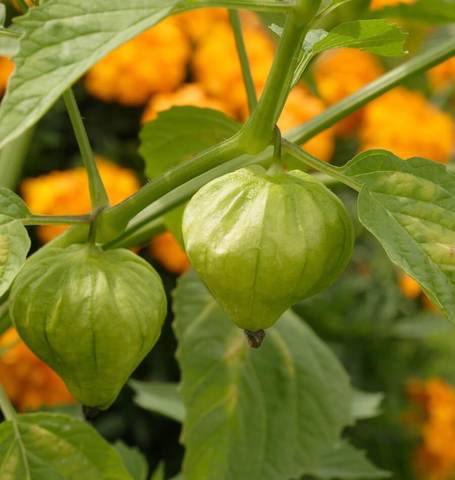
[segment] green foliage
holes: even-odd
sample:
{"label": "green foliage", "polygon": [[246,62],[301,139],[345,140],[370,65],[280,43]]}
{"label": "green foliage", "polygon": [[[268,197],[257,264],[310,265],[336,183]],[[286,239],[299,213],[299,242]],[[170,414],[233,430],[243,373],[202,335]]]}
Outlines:
{"label": "green foliage", "polygon": [[72,417],[58,414],[46,414],[40,413],[20,415],[13,420],[6,421],[0,425],[0,479],[9,480],[133,480],[124,467],[118,453],[88,424]]}
{"label": "green foliage", "polygon": [[390,473],[381,470],[374,466],[368,461],[363,452],[357,450],[346,442],[340,442],[338,445],[324,453],[320,458],[318,466],[313,469],[311,474],[316,477],[324,480],[343,479],[352,480],[357,479],[362,480],[369,479],[386,478],[390,477]]}
{"label": "green foliage", "polygon": [[121,457],[126,468],[130,475],[133,480],[148,480],[148,466],[147,462],[145,458],[137,448],[127,446],[124,442],[119,441],[114,444],[114,447],[117,451]]}
{"label": "green foliage", "polygon": [[8,302],[7,300],[3,301],[0,300],[0,335],[6,331],[11,326],[11,322],[8,311]]}
{"label": "green foliage", "polygon": [[30,216],[30,212],[28,208],[22,199],[12,191],[6,188],[0,188],[0,214],[11,218],[12,219],[25,219]]}
{"label": "green foliage", "polygon": [[28,14],[17,19],[16,24],[23,32],[18,53],[13,57],[16,67],[7,92],[0,109],[0,148],[24,131],[46,113],[64,91],[72,85],[81,75],[106,54],[131,38],[157,23],[169,14],[178,0],[132,0],[126,5],[122,0],[52,0],[30,10]]}
{"label": "green foliage", "polygon": [[454,275],[455,251],[453,244],[455,237],[455,177],[447,172],[445,166],[424,159],[416,158],[404,161],[389,152],[379,150],[366,152],[359,155],[344,168],[344,173],[354,178],[363,185],[358,201],[358,210],[360,221],[381,243],[391,260],[419,283],[433,302],[441,308],[451,321],[455,322],[455,279]]}
{"label": "green foliage", "polygon": [[132,380],[128,383],[136,393],[134,400],[138,405],[145,409],[165,416],[179,422],[183,422],[185,415],[185,408],[178,390],[179,386],[175,384],[160,382],[143,382]]}
{"label": "green foliage", "polygon": [[[407,36],[399,27],[386,21],[387,20],[359,20],[343,23],[334,28],[320,39],[311,45],[311,52],[313,55],[318,54],[326,50],[340,48],[358,48],[372,53],[377,55],[388,56],[399,56],[404,54],[404,46]],[[306,49],[309,50],[310,45],[307,44]]]}
{"label": "green foliage", "polygon": [[351,392],[347,377],[333,355],[300,319],[288,312],[270,332],[261,349],[257,351],[249,349],[244,336],[230,321],[194,274],[190,273],[183,277],[175,294],[175,329],[179,342],[177,355],[182,371],[182,393],[187,413],[182,437],[186,448],[183,472],[186,480],[207,479],[265,480],[294,478],[312,470],[326,449],[337,444],[342,428],[351,421]]}
{"label": "green foliage", "polygon": [[165,465],[162,463],[160,463],[155,471],[152,475],[150,480],[165,480]]}

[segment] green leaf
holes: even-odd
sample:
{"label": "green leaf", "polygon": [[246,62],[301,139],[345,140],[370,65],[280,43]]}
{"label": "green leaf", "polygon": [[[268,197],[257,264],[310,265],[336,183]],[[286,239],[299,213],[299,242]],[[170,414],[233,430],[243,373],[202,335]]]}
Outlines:
{"label": "green leaf", "polygon": [[389,473],[379,469],[370,463],[363,452],[356,449],[347,443],[343,442],[321,456],[319,464],[311,473],[314,477],[322,480],[345,479],[351,480],[358,479],[362,480],[384,478],[390,477]]}
{"label": "green leaf", "polygon": [[317,39],[322,35],[314,35],[314,31],[309,32],[306,39],[306,47],[307,51],[312,41],[315,41],[311,50],[313,55],[330,49],[341,48],[356,48],[364,50],[374,54],[385,56],[399,56],[405,54],[404,46],[407,36],[398,26],[381,19],[373,19],[371,20],[360,20],[343,23],[337,26],[321,39]]}
{"label": "green leaf", "polygon": [[363,185],[358,200],[358,209],[360,221],[379,241],[392,261],[420,284],[424,291],[436,305],[440,307],[451,321],[455,323],[455,176],[448,172],[445,166],[425,159],[415,158],[404,161],[387,151],[375,150],[362,153],[355,158],[343,169],[344,173],[351,176]]}
{"label": "green leaf", "polygon": [[[159,176],[170,169],[190,159],[195,154],[217,143],[230,137],[239,130],[240,124],[229,118],[221,112],[215,110],[187,106],[189,107],[175,107],[159,114],[156,120],[146,123],[140,134],[141,144],[140,153],[144,159],[146,166],[145,170],[148,178],[152,179]],[[165,224],[182,244],[181,231],[181,222],[184,206],[180,206],[164,216]]]}
{"label": "green leaf", "polygon": [[27,206],[21,198],[16,194],[12,191],[6,188],[0,188],[0,215],[6,216],[15,219],[26,219],[31,215],[29,210]]}
{"label": "green leaf", "polygon": [[148,472],[148,464],[144,456],[139,449],[127,446],[126,444],[121,441],[117,441],[114,445],[114,447],[119,454],[123,461],[123,463],[133,480],[147,480]]}
{"label": "green leaf", "polygon": [[433,24],[438,23],[442,24],[455,22],[455,0],[418,0],[414,3],[406,4],[400,3],[395,6],[390,6],[374,12],[373,15],[382,17],[386,16],[395,19],[402,18],[400,19],[415,20],[426,23]]}
{"label": "green leaf", "polygon": [[352,417],[354,421],[375,417],[381,413],[380,403],[381,404],[385,396],[381,393],[369,393],[358,390],[354,390],[352,405]]}
{"label": "green leaf", "polygon": [[23,224],[18,220],[12,220],[10,217],[0,214],[0,297],[4,295],[9,288],[14,279],[19,272],[26,260],[27,254],[30,248],[31,244],[27,231]]}
{"label": "green leaf", "polygon": [[177,3],[177,0],[130,0],[126,3],[122,0],[51,0],[30,10],[28,14],[17,18],[16,24],[23,32],[18,53],[13,57],[16,67],[0,109],[0,148],[23,132],[45,114],[64,91],[68,88],[88,69],[109,52],[166,17]]}
{"label": "green leaf", "polygon": [[154,473],[152,475],[150,480],[165,480],[165,465],[162,461],[158,466]]}
{"label": "green leaf", "polygon": [[68,416],[57,414],[47,414],[40,413],[20,415],[14,420],[6,421],[0,425],[0,479],[9,480],[133,480],[125,469],[119,455],[93,428],[84,422]]}
{"label": "green leaf", "polygon": [[156,120],[146,123],[140,132],[141,145],[139,150],[145,161],[146,167],[145,171],[148,178],[154,178],[179,164],[189,160],[195,154],[235,134],[240,129],[240,124],[229,118],[221,112],[211,109],[183,106],[185,107],[174,107],[159,114]]}
{"label": "green leaf", "polygon": [[160,414],[182,423],[185,417],[185,408],[178,390],[178,384],[154,382],[142,382],[135,380],[130,380],[129,385],[132,387],[136,394],[134,398],[135,403],[141,407],[152,412]]}
{"label": "green leaf", "polygon": [[427,312],[416,315],[409,319],[402,320],[394,325],[390,333],[392,337],[402,339],[424,339],[453,332],[453,327],[443,316]]}
{"label": "green leaf", "polygon": [[346,374],[333,354],[295,314],[288,313],[269,331],[261,350],[249,349],[243,332],[231,322],[192,271],[179,279],[174,305],[176,316],[174,325],[179,344],[177,355],[182,371],[182,385],[181,390],[187,413],[182,436],[186,451],[183,467],[183,474],[186,480],[245,480],[280,480],[299,477],[313,468],[328,447],[337,445],[342,428],[351,421],[351,391]]}

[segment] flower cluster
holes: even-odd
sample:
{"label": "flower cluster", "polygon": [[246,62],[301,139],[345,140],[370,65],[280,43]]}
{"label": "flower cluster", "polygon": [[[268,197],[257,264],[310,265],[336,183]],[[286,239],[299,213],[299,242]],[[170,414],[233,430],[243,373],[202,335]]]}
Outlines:
{"label": "flower cluster", "polygon": [[408,90],[404,88],[396,88],[366,106],[364,110],[364,117],[360,131],[361,144],[363,150],[382,148],[389,150],[404,159],[415,156],[419,156],[447,164],[453,153],[455,145],[455,125],[451,116],[443,112],[431,104],[421,93]]}
{"label": "flower cluster", "polygon": [[93,95],[105,101],[115,101],[121,104],[135,106],[144,104],[154,93],[173,90],[182,82],[186,74],[186,68],[190,52],[190,47],[187,38],[174,18],[169,18],[113,51],[93,67],[88,73],[85,80],[87,90]]}
{"label": "flower cluster", "polygon": [[442,91],[455,85],[455,57],[453,57],[448,60],[440,64],[429,71],[428,74],[429,81],[432,87],[436,91]]}
{"label": "flower cluster", "polygon": [[408,395],[416,410],[413,423],[417,425],[420,441],[415,458],[415,466],[419,477],[425,480],[450,480],[455,473],[455,389],[441,379],[435,378],[425,382],[418,380],[411,381],[408,386]]}
{"label": "flower cluster", "polygon": [[19,410],[34,410],[44,406],[53,406],[71,404],[73,400],[62,380],[52,369],[34,355],[20,339],[15,329],[11,328],[0,336],[0,382],[5,389],[8,396]]}
{"label": "flower cluster", "polygon": [[[91,206],[87,176],[85,168],[79,167],[66,171],[55,171],[39,177],[24,180],[21,187],[22,196],[34,214],[51,215],[78,215],[90,212]],[[139,182],[134,172],[119,166],[98,156],[97,164],[111,204],[118,203],[135,192],[139,189]],[[48,242],[61,233],[67,227],[63,226],[54,225],[50,226],[39,226],[37,232],[41,241]]]}
{"label": "flower cluster", "polygon": [[373,9],[379,9],[390,6],[395,6],[399,4],[412,4],[416,2],[416,0],[372,0],[370,7]]}

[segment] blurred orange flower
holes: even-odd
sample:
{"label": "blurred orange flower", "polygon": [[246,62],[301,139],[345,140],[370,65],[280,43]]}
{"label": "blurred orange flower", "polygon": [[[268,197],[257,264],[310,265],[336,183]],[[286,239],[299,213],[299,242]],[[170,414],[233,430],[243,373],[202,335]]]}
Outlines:
{"label": "blurred orange flower", "polygon": [[455,56],[428,71],[428,75],[429,79],[431,85],[434,90],[439,91],[451,86],[455,86]]}
{"label": "blurred orange flower", "polygon": [[411,299],[415,299],[419,297],[422,292],[421,288],[418,282],[408,275],[401,272],[399,274],[399,286],[401,291],[405,297]]}
{"label": "blurred orange flower", "polygon": [[[361,88],[383,74],[383,68],[375,56],[366,52],[356,49],[343,48],[326,52],[320,56],[314,64],[313,71],[317,88],[320,96],[326,104],[331,105],[354,93]],[[362,120],[363,110],[359,110],[340,122],[335,127],[337,133],[341,135],[354,135]]]}
{"label": "blurred orange flower", "polygon": [[144,105],[152,95],[158,92],[170,91],[177,87],[185,78],[187,65],[190,55],[190,46],[188,38],[183,32],[175,18],[169,18],[154,27],[128,42],[109,54],[94,66],[88,73],[85,79],[86,88],[93,95],[105,101],[113,101],[125,105],[135,106]]}
{"label": "blurred orange flower", "polygon": [[196,83],[184,85],[174,92],[170,93],[164,93],[155,95],[150,101],[147,106],[143,116],[143,122],[151,121],[155,119],[159,112],[167,110],[174,106],[194,106],[204,108],[209,108],[221,111],[229,115],[233,114],[228,105],[219,100],[209,97],[200,85]]}
{"label": "blurred orange flower", "polygon": [[192,41],[196,42],[202,38],[206,37],[215,22],[228,22],[229,19],[227,10],[223,8],[203,8],[181,14],[175,17],[182,29]]}
{"label": "blurred orange flower", "polygon": [[[78,215],[90,212],[91,206],[86,170],[82,166],[66,171],[57,171],[35,178],[26,179],[22,182],[21,189],[23,198],[33,212],[37,214],[48,215]],[[121,167],[98,156],[97,164],[111,204],[116,204],[137,191],[140,187],[138,179],[133,171]],[[50,226],[40,226],[37,231],[41,242],[48,242],[65,230],[66,226],[54,225]]]}
{"label": "blurred orange flower", "polygon": [[4,95],[3,94],[6,88],[8,80],[14,68],[14,63],[7,57],[0,57],[0,95]]}
{"label": "blurred orange flower", "polygon": [[455,472],[455,388],[440,379],[434,378],[425,382],[418,380],[411,380],[407,387],[407,393],[416,410],[414,422],[417,426],[421,442],[415,454],[415,468],[420,478],[427,480],[451,480]]}
{"label": "blurred orange flower", "polygon": [[8,396],[16,407],[20,410],[36,410],[43,406],[53,406],[70,404],[74,402],[63,381],[54,371],[32,353],[19,337],[15,329],[11,328],[0,336],[0,382],[5,389]]}
{"label": "blurred orange flower", "polygon": [[444,163],[448,162],[455,148],[455,124],[451,117],[434,106],[421,93],[411,91],[404,88],[396,88],[366,106],[364,110],[364,119],[360,130],[361,146],[362,150],[380,148],[388,150],[405,159],[414,156],[418,156]]}
{"label": "blurred orange flower", "polygon": [[188,270],[190,266],[190,264],[186,254],[180,246],[174,236],[169,232],[165,232],[158,235],[153,238],[150,249],[153,257],[167,270],[172,273],[181,274]]}
{"label": "blurred orange flower", "polygon": [[383,8],[389,6],[394,6],[400,4],[411,4],[416,2],[416,0],[372,0],[372,2],[370,6],[372,9],[378,9]]}

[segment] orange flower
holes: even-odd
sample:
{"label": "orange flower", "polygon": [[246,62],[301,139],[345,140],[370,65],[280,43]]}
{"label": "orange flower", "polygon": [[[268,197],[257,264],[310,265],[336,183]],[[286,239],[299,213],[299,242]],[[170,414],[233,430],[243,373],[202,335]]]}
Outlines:
{"label": "orange flower", "polygon": [[408,396],[416,408],[418,413],[417,417],[421,443],[416,451],[415,460],[415,466],[419,477],[428,480],[449,480],[455,473],[455,389],[440,379],[435,378],[425,382],[414,380],[409,383],[407,389]]}
{"label": "orange flower", "polygon": [[[354,93],[361,88],[383,74],[383,69],[376,57],[366,52],[356,49],[343,48],[326,52],[319,57],[315,63],[313,69],[316,84],[319,94],[326,104],[331,105]],[[362,120],[362,109],[339,122],[336,126],[336,132],[341,135],[354,135]]]}
{"label": "orange flower", "polygon": [[9,58],[5,57],[0,57],[0,95],[4,95],[3,94],[6,88],[8,80],[14,68],[14,64]]}
{"label": "orange flower", "polygon": [[154,237],[151,244],[151,255],[167,270],[172,273],[181,274],[188,270],[190,266],[189,261],[185,253],[178,243],[173,235],[169,232],[165,232]]}
{"label": "orange flower", "polygon": [[[57,171],[35,178],[24,180],[21,187],[23,198],[33,212],[37,214],[50,215],[76,215],[88,213],[91,209],[91,205],[86,172],[82,166],[74,169],[65,171]],[[118,166],[98,156],[97,164],[112,205],[118,203],[135,192],[139,189],[139,182],[133,171]],[[53,226],[38,226],[38,235],[42,242],[48,242],[65,230],[65,226]]]}
{"label": "orange flower", "polygon": [[63,381],[52,369],[34,355],[20,339],[15,329],[11,328],[0,337],[0,352],[4,352],[0,357],[0,381],[12,402],[22,411],[30,409],[35,410],[43,406],[52,406],[69,404],[74,402]]}
{"label": "orange flower", "polygon": [[455,56],[440,64],[429,71],[428,75],[430,83],[434,90],[439,91],[443,90],[448,87],[455,84]]}
{"label": "orange flower", "polygon": [[420,93],[407,90],[403,88],[396,88],[366,106],[364,114],[364,120],[360,131],[361,145],[362,150],[381,148],[391,151],[404,159],[414,156],[419,156],[444,163],[448,162],[455,148],[455,124],[451,117],[434,106]]}
{"label": "orange flower", "polygon": [[[304,87],[298,86],[291,91],[280,119],[278,125],[283,132],[293,128],[316,116],[325,110],[325,105],[321,100],[311,95]],[[333,154],[335,146],[334,132],[332,128],[321,133],[304,144],[304,148],[310,153],[322,160],[329,161]]]}
{"label": "orange flower", "polygon": [[204,9],[197,9],[177,16],[176,19],[179,23],[182,29],[192,41],[196,42],[202,38],[207,36],[214,23],[223,21],[228,22],[228,13],[226,9],[220,8],[208,8]]}
{"label": "orange flower", "polygon": [[422,292],[421,288],[417,281],[411,277],[403,273],[399,273],[399,286],[401,291],[406,298],[411,299],[415,299],[419,297]]}
{"label": "orange flower", "polygon": [[[229,105],[240,115],[245,108],[247,102],[240,63],[238,57],[233,34],[229,24],[221,21],[212,26],[209,33],[198,42],[192,63],[194,76],[210,96],[218,99]],[[249,22],[244,27],[244,36],[254,82],[257,92],[262,90],[272,63],[274,54],[274,44],[262,27],[256,26]]]}
{"label": "orange flower", "polygon": [[416,0],[372,0],[371,7],[373,9],[380,9],[389,6],[394,6],[400,4],[410,4],[415,3]]}
{"label": "orange flower", "polygon": [[147,106],[143,116],[143,122],[151,121],[155,119],[159,112],[167,110],[174,106],[194,106],[204,108],[210,108],[224,112],[228,115],[233,114],[229,107],[219,100],[209,97],[199,84],[195,83],[184,85],[174,92],[158,94],[151,99]]}
{"label": "orange flower", "polygon": [[187,63],[190,55],[190,47],[189,42],[175,18],[169,18],[123,45],[109,54],[92,68],[88,73],[85,80],[87,90],[93,95],[105,101],[114,101],[124,105],[138,106],[146,103],[152,95],[158,92],[172,91],[185,79]]}

